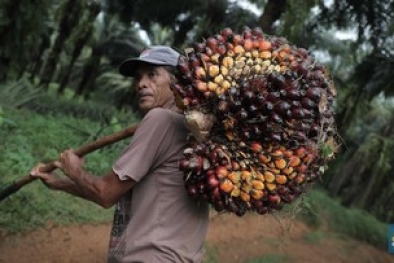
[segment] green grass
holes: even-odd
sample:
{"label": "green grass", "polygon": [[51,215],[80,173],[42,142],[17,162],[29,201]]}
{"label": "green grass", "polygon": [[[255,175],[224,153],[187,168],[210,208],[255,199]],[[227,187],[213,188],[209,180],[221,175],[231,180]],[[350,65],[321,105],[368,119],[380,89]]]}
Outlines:
{"label": "green grass", "polygon": [[217,261],[217,250],[213,247],[206,243],[205,246],[205,256],[203,262],[204,263],[216,263]]}
{"label": "green grass", "polygon": [[336,200],[328,196],[326,192],[320,189],[314,189],[306,194],[303,199],[298,217],[309,225],[317,228],[326,223],[330,229],[342,235],[349,236],[366,242],[382,249],[386,249],[386,244],[387,224],[380,221],[365,211],[353,208],[343,207],[338,200]]}
{"label": "green grass", "polygon": [[327,238],[327,234],[326,234],[321,231],[316,230],[318,231],[313,231],[305,234],[303,238],[307,243],[311,243],[315,244],[322,240]]}
{"label": "green grass", "polygon": [[[0,128],[0,191],[14,181],[23,177],[39,162],[45,162],[55,160],[61,151],[68,148],[77,148],[99,137],[115,132],[118,126],[110,126],[106,128],[101,124],[93,122],[87,119],[77,119],[66,117],[53,117],[49,115],[43,116],[23,110],[9,110],[4,110],[7,117],[13,121],[14,125],[3,124]],[[49,221],[58,224],[68,224],[85,222],[96,223],[112,220],[112,211],[103,209],[92,203],[58,192],[50,191],[38,181],[26,186],[0,203],[0,227],[11,233],[33,229],[44,225]],[[128,140],[114,144],[91,154],[84,159],[88,170],[96,174],[103,174],[109,171],[112,163],[126,144]]]}

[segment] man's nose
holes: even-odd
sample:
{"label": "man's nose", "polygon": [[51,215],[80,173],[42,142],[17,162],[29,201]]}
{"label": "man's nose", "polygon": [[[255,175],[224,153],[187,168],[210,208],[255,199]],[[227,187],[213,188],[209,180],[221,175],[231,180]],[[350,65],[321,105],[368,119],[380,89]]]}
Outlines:
{"label": "man's nose", "polygon": [[140,89],[142,89],[146,87],[147,81],[147,77],[143,76],[139,79],[139,80],[137,84],[137,88]]}

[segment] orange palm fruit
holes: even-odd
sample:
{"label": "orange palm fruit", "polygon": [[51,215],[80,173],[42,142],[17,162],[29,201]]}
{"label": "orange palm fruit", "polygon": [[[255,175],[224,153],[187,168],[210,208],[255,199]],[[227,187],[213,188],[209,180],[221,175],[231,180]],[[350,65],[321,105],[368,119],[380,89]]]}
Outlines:
{"label": "orange palm fruit", "polygon": [[263,163],[265,164],[270,162],[271,160],[271,156],[269,155],[263,154],[265,153],[260,153],[259,155],[258,153],[258,158],[259,162]]}
{"label": "orange palm fruit", "polygon": [[287,182],[287,178],[286,175],[280,174],[282,175],[276,175],[276,182],[279,184],[285,184]]}
{"label": "orange palm fruit", "polygon": [[210,77],[214,77],[218,75],[220,72],[219,66],[215,65],[211,65],[208,70],[208,73]]}
{"label": "orange palm fruit", "polygon": [[220,85],[222,84],[224,79],[223,77],[224,76],[220,74],[215,77],[214,78],[214,82],[218,84],[218,86],[222,86]]}
{"label": "orange palm fruit", "polygon": [[240,196],[241,191],[239,191],[241,190],[237,187],[235,185],[231,191],[231,196],[236,197]]}
{"label": "orange palm fruit", "polygon": [[197,89],[201,92],[206,92],[208,90],[207,83],[202,81],[197,81],[196,84]]}
{"label": "orange palm fruit", "polygon": [[245,184],[245,183],[241,186],[241,190],[247,193],[249,193],[252,189],[253,191],[253,186],[250,184]]}
{"label": "orange palm fruit", "polygon": [[245,51],[244,47],[240,45],[236,45],[233,50],[236,55],[244,54],[245,52]]}
{"label": "orange palm fruit", "polygon": [[253,39],[245,39],[244,42],[243,46],[246,52],[247,51],[251,51],[253,49],[254,45],[253,41],[251,40]]}
{"label": "orange palm fruit", "polygon": [[270,171],[275,175],[277,175],[281,173],[281,170],[277,169],[271,169]]}
{"label": "orange palm fruit", "polygon": [[262,51],[266,51],[271,49],[271,46],[272,48],[271,42],[270,42],[266,40],[261,39],[259,42],[259,49]]}
{"label": "orange palm fruit", "polygon": [[257,171],[256,174],[256,179],[261,181],[264,182],[265,180],[265,178],[263,174],[259,171]]}
{"label": "orange palm fruit", "polygon": [[232,171],[234,172],[230,172],[227,177],[232,183],[237,184],[235,183],[239,182],[241,177],[239,172],[238,172]]}
{"label": "orange palm fruit", "polygon": [[215,170],[215,172],[218,178],[220,179],[224,179],[228,176],[229,172],[227,168],[224,166],[218,166]]}
{"label": "orange palm fruit", "polygon": [[294,170],[294,168],[289,166],[290,167],[287,167],[281,170],[282,173],[286,175],[287,175],[291,174]]}
{"label": "orange palm fruit", "polygon": [[288,179],[294,180],[293,179],[299,174],[297,172],[293,172],[288,175]]}
{"label": "orange palm fruit", "polygon": [[252,184],[254,189],[261,190],[263,190],[265,187],[264,183],[262,181],[258,180],[252,180]]}
{"label": "orange palm fruit", "polygon": [[307,155],[302,158],[305,163],[308,164],[312,162],[315,157],[314,154],[308,153]]}
{"label": "orange palm fruit", "polygon": [[305,182],[306,177],[305,176],[304,174],[298,174],[298,176],[296,176],[294,180],[299,184],[303,184],[301,183]]}
{"label": "orange palm fruit", "polygon": [[231,57],[227,56],[223,58],[222,62],[222,66],[226,67],[227,69],[231,69],[233,67],[234,63],[234,59]]}
{"label": "orange palm fruit", "polygon": [[230,193],[233,190],[234,186],[232,182],[228,179],[223,179],[225,180],[221,181],[220,186],[219,186],[222,191],[226,193]]}
{"label": "orange palm fruit", "polygon": [[204,68],[200,67],[195,67],[194,71],[197,79],[199,79],[204,80],[206,77],[206,72]]}
{"label": "orange palm fruit", "polygon": [[300,158],[303,158],[306,154],[306,149],[303,147],[301,147],[297,149],[294,151],[294,154]]}
{"label": "orange palm fruit", "polygon": [[215,92],[218,87],[218,84],[212,81],[210,81],[207,83],[207,87],[209,91]]}
{"label": "orange palm fruit", "polygon": [[294,167],[299,166],[301,163],[301,159],[297,156],[293,156],[289,158],[289,166]]}
{"label": "orange palm fruit", "polygon": [[271,183],[275,181],[275,176],[272,172],[268,171],[266,171],[263,173],[265,180],[269,183]]}
{"label": "orange palm fruit", "polygon": [[283,151],[283,153],[285,157],[290,158],[292,155],[293,157],[293,152],[294,151],[287,149]]}
{"label": "orange palm fruit", "polygon": [[262,149],[263,151],[262,145],[258,142],[253,142],[250,144],[250,148],[253,152],[257,153],[261,153]]}
{"label": "orange palm fruit", "polygon": [[275,169],[276,167],[275,163],[276,162],[272,161],[266,164],[267,166],[268,167],[272,169]]}
{"label": "orange palm fruit", "polygon": [[284,169],[287,165],[287,163],[285,159],[283,158],[279,158],[281,159],[276,159],[274,162],[277,169]]}
{"label": "orange palm fruit", "polygon": [[267,182],[266,187],[269,191],[274,191],[276,188],[276,184],[272,183],[268,183]]}
{"label": "orange palm fruit", "polygon": [[245,181],[249,181],[251,180],[251,176],[252,176],[251,172],[246,170],[243,170],[241,173],[241,179]]}
{"label": "orange palm fruit", "polygon": [[249,202],[250,200],[250,194],[243,191],[240,191],[240,198],[245,202]]}
{"label": "orange palm fruit", "polygon": [[275,150],[271,153],[272,158],[276,159],[283,158],[283,152],[279,149]]}
{"label": "orange palm fruit", "polygon": [[261,190],[251,190],[250,193],[251,197],[255,200],[259,200],[263,198],[264,196],[264,192]]}

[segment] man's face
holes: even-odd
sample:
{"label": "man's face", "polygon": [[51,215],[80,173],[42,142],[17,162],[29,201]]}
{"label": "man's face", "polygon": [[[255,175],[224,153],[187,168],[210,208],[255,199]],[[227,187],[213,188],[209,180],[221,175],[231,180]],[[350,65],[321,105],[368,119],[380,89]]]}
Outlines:
{"label": "man's face", "polygon": [[157,66],[146,64],[142,64],[135,74],[135,82],[139,97],[139,106],[142,111],[148,111],[152,109],[157,107],[161,107],[166,108],[170,106],[173,101],[174,97],[173,93],[170,87],[172,80],[170,73],[162,66]]}

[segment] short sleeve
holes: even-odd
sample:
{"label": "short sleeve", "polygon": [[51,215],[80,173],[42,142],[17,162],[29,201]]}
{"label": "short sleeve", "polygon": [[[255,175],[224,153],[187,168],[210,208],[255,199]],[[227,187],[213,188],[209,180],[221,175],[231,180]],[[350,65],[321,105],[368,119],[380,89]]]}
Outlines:
{"label": "short sleeve", "polygon": [[163,151],[159,148],[163,147],[163,143],[165,139],[170,137],[173,129],[173,122],[171,116],[171,111],[159,108],[149,111],[141,121],[130,143],[113,165],[113,171],[119,176],[120,180],[132,179],[138,182],[153,168],[154,168],[160,159],[160,155]]}

